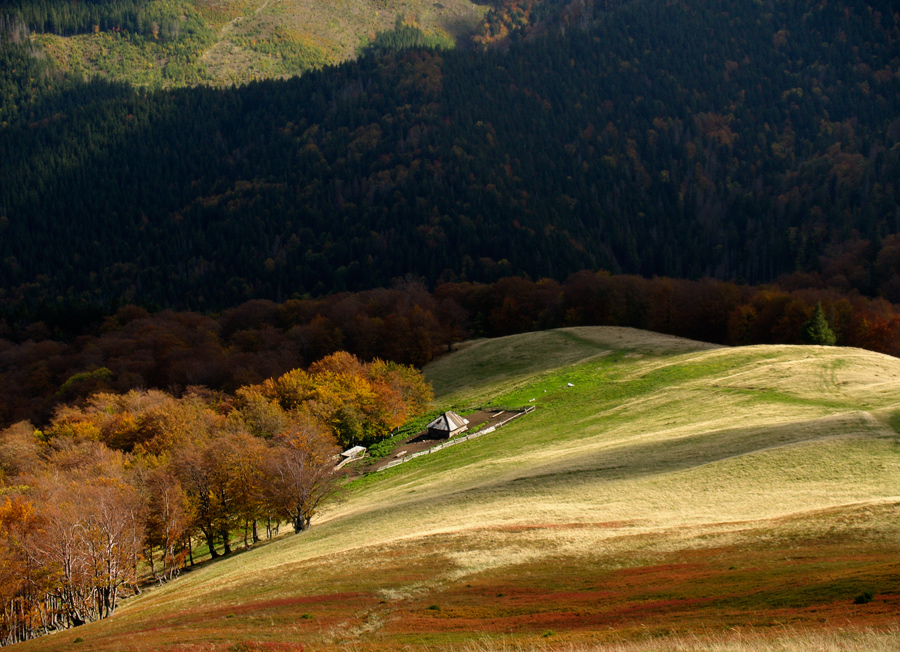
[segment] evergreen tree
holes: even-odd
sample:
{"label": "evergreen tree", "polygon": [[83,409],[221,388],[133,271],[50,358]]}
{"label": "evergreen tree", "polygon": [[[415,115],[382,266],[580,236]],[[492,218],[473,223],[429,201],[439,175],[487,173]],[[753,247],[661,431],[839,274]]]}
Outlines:
{"label": "evergreen tree", "polygon": [[821,302],[818,302],[813,315],[810,320],[805,323],[803,327],[803,338],[807,343],[812,344],[830,346],[835,345],[836,341],[836,337],[833,331],[829,325],[824,313]]}

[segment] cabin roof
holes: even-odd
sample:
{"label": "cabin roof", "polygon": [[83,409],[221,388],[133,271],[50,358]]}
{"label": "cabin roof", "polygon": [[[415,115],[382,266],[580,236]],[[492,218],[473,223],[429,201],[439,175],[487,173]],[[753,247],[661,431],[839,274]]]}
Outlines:
{"label": "cabin roof", "polygon": [[427,425],[428,430],[436,430],[450,432],[460,429],[469,424],[468,420],[451,411],[444,413]]}
{"label": "cabin roof", "polygon": [[363,453],[367,449],[365,447],[357,445],[341,453],[341,456],[349,459],[357,457]]}

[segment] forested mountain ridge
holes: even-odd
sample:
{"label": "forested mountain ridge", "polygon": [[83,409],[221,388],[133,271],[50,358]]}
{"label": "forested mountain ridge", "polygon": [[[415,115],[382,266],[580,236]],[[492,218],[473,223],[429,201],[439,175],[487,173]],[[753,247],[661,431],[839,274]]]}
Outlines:
{"label": "forested mountain ridge", "polygon": [[817,273],[836,286],[900,299],[900,199],[896,193],[900,171],[900,20],[887,3],[781,2],[750,6],[736,1],[670,2],[636,0],[597,14],[591,21],[524,40],[513,33],[503,47],[480,52],[389,51],[285,81],[266,81],[230,89],[198,88],[155,92],[108,84],[58,81],[20,47],[5,48],[4,76],[16,92],[4,96],[0,201],[0,285],[7,314],[43,305],[115,305],[123,302],[211,310],[259,297],[275,299],[379,286],[410,272],[428,281],[491,280],[510,274],[563,278],[581,269],[762,282],[796,270]]}

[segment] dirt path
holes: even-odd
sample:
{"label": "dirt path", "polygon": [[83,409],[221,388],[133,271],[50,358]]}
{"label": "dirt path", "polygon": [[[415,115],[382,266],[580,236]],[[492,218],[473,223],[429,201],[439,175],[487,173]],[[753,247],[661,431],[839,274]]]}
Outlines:
{"label": "dirt path", "polygon": [[[230,49],[236,47],[229,37],[234,31],[237,25],[251,16],[239,16],[226,23],[219,31],[217,41],[206,51],[201,55],[200,60],[207,64],[211,64],[217,67],[223,67],[224,65],[216,60],[227,59],[229,54]],[[257,16],[271,4],[273,0],[265,0],[253,11],[252,16]]]}

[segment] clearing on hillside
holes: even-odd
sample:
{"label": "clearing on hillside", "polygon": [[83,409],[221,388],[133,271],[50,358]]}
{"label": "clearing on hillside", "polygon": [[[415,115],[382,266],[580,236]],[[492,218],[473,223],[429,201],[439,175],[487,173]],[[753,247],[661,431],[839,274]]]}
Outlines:
{"label": "clearing on hillside", "polygon": [[[900,360],[856,349],[791,346],[718,347],[624,329],[578,328],[469,343],[424,370],[434,382],[440,410],[466,405],[536,405],[534,412],[489,435],[353,481],[342,501],[331,505],[308,532],[220,561],[130,601],[109,620],[78,628],[82,649],[103,650],[432,650],[584,649],[709,650],[818,649],[897,649],[900,588],[898,504],[900,492]],[[66,632],[21,646],[25,650],[69,650],[76,632]]]}
{"label": "clearing on hillside", "polygon": [[[35,40],[49,57],[62,69],[92,76],[97,75],[142,86],[182,86],[203,83],[224,86],[262,79],[283,78],[356,58],[361,50],[377,33],[392,31],[398,19],[418,26],[424,33],[441,37],[446,42],[467,46],[487,8],[465,0],[443,0],[437,3],[418,0],[331,0],[324,2],[317,0],[188,0],[179,10],[187,11],[194,22],[190,29],[180,30],[161,39],[125,34],[112,30],[69,36],[37,33]],[[175,12],[175,7],[166,7],[163,12]]]}

